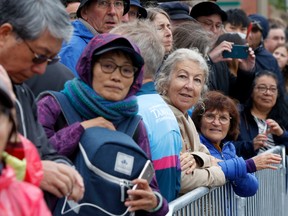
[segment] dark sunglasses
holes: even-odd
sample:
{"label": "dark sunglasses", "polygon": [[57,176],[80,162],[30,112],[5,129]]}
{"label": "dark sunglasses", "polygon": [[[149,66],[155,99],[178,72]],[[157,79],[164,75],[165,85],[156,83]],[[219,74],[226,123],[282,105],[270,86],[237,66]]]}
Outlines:
{"label": "dark sunglasses", "polygon": [[52,58],[48,58],[47,56],[38,54],[33,51],[33,50],[28,43],[24,40],[23,41],[34,55],[34,59],[33,57],[32,61],[35,65],[36,64],[41,64],[45,62],[48,62],[48,64],[53,64],[59,61],[60,59],[60,57],[58,55]]}

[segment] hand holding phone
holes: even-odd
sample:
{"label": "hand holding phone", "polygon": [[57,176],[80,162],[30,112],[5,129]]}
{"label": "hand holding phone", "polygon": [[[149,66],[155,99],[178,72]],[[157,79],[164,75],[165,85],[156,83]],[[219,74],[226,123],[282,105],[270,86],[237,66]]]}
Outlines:
{"label": "hand holding phone", "polygon": [[248,58],[249,52],[249,46],[245,45],[240,45],[234,44],[233,43],[231,52],[225,50],[222,54],[223,58],[233,58],[244,59]]}
{"label": "hand holding phone", "polygon": [[[148,183],[149,185],[150,183],[151,182],[155,172],[154,169],[152,162],[149,160],[148,159],[138,178],[141,179],[146,179]],[[136,190],[137,188],[137,184],[135,184],[132,189],[132,190]]]}

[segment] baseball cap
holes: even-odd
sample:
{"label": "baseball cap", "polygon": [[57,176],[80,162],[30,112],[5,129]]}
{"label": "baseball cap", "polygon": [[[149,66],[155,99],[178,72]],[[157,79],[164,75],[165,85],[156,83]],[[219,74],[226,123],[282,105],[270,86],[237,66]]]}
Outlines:
{"label": "baseball cap", "polygon": [[196,19],[201,16],[209,16],[215,14],[216,14],[220,15],[222,22],[223,22],[227,20],[227,16],[226,12],[221,9],[216,3],[210,2],[201,2],[192,7],[190,14],[190,16]]}

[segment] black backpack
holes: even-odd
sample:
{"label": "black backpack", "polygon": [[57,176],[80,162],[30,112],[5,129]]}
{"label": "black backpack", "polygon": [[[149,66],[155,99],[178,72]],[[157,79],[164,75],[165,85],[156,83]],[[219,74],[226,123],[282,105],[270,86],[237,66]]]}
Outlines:
{"label": "black backpack", "polygon": [[[148,159],[146,154],[132,138],[142,117],[137,115],[124,121],[117,127],[117,131],[113,131],[102,127],[94,127],[86,129],[81,138],[79,145],[79,149],[73,161],[75,167],[84,179],[85,190],[84,197],[78,204],[76,204],[63,198],[58,201],[53,216],[64,215],[104,216],[111,215],[129,215],[128,208],[124,206],[124,202],[127,197],[127,190],[132,188],[131,180],[137,179]],[[40,95],[50,94],[57,100],[61,108],[65,118],[69,125],[77,121],[82,121],[79,115],[71,105],[66,96],[62,93],[50,92]]]}

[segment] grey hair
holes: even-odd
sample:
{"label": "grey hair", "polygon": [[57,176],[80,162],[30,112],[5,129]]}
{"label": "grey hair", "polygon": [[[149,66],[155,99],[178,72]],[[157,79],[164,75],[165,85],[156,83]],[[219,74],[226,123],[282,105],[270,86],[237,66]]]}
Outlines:
{"label": "grey hair", "polygon": [[35,40],[39,38],[46,30],[54,37],[68,42],[73,32],[73,28],[69,19],[69,17],[63,5],[60,0],[0,0],[0,25],[7,23],[11,24],[15,33],[21,38],[25,40]]}
{"label": "grey hair", "polygon": [[169,21],[170,23],[171,21],[170,17],[166,11],[158,7],[148,7],[147,9],[146,7],[147,13],[147,19],[151,21],[151,22],[155,22],[153,21],[155,20],[157,15],[160,14],[164,15]]}
{"label": "grey hair", "polygon": [[175,28],[172,33],[173,33],[173,40],[174,48],[177,49],[181,48],[196,49],[205,57],[207,56],[208,52],[212,47],[213,43],[213,40],[211,40],[212,36],[212,34],[203,28],[199,23],[191,22],[186,22],[176,27]]}
{"label": "grey hair", "polygon": [[155,84],[157,92],[162,95],[166,95],[167,93],[168,88],[170,84],[172,75],[177,64],[186,60],[188,60],[198,64],[199,68],[204,71],[204,84],[201,93],[201,97],[208,90],[207,85],[208,81],[209,71],[208,66],[205,60],[200,53],[195,50],[194,50],[183,48],[179,49],[178,49],[171,53],[168,57],[164,62],[157,76],[156,75]]}
{"label": "grey hair", "polygon": [[141,52],[141,56],[143,57],[145,63],[144,66],[144,78],[152,78],[154,81],[155,75],[162,63],[165,54],[165,50],[156,31],[156,30],[149,20],[137,20],[135,21],[121,24],[111,30],[110,33],[119,34],[124,36],[128,38],[136,44],[139,48]]}

